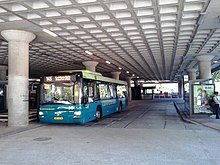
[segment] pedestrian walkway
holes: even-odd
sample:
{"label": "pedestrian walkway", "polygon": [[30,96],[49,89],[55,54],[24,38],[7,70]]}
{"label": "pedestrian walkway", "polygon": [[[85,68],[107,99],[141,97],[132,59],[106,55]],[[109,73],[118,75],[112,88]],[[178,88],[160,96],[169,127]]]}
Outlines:
{"label": "pedestrian walkway", "polygon": [[25,127],[9,127],[7,126],[7,122],[0,122],[0,138],[3,137],[12,135],[22,132],[30,130],[36,128],[40,127],[46,125],[44,124],[43,124],[35,122],[30,123],[29,126]]}

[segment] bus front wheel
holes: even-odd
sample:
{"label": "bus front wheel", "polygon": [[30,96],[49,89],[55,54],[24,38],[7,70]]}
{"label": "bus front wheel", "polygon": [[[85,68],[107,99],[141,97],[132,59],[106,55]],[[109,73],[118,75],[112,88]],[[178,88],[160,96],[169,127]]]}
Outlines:
{"label": "bus front wheel", "polygon": [[95,121],[99,121],[100,120],[102,115],[101,114],[101,108],[99,106],[96,111],[95,116],[96,117]]}

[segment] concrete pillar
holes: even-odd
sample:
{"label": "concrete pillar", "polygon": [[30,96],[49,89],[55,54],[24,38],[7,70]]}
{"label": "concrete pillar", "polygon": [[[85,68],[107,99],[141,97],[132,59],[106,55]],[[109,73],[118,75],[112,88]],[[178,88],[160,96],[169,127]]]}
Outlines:
{"label": "concrete pillar", "polygon": [[134,82],[134,86],[137,87],[138,87],[138,79],[135,79]]}
{"label": "concrete pillar", "polygon": [[115,72],[111,72],[112,76],[112,78],[115,78],[113,79],[119,80],[119,75],[120,77],[121,72],[117,71]]}
{"label": "concrete pillar", "polygon": [[96,68],[96,67],[98,64],[98,62],[94,61],[85,61],[81,63],[87,68],[85,69],[91,71],[95,72]]}
{"label": "concrete pillar", "polygon": [[142,82],[140,82],[140,87],[143,87],[144,83]]}
{"label": "concrete pillar", "polygon": [[196,56],[197,61],[198,59],[199,65],[199,78],[202,79],[210,79],[211,77],[211,60],[215,57],[211,55],[199,55],[201,56]]}
{"label": "concrete pillar", "polygon": [[29,42],[30,42],[35,38],[34,34],[29,32],[18,30],[5,30],[1,32],[1,34],[8,42],[8,126],[27,126],[29,123],[29,116],[28,118],[29,109],[28,104],[29,106],[29,90],[28,86],[29,70]]}
{"label": "concrete pillar", "polygon": [[6,81],[6,75],[8,74],[6,74],[8,67],[3,65],[0,65],[0,81]]}
{"label": "concrete pillar", "polygon": [[180,98],[184,98],[184,81],[183,77],[180,77],[178,82],[178,86],[179,96]]}
{"label": "concrete pillar", "polygon": [[188,80],[196,80],[196,73],[197,69],[187,69],[188,75]]}
{"label": "concrete pillar", "polygon": [[132,101],[132,97],[131,88],[131,77],[127,77],[126,80],[127,80],[128,92],[128,101]]}

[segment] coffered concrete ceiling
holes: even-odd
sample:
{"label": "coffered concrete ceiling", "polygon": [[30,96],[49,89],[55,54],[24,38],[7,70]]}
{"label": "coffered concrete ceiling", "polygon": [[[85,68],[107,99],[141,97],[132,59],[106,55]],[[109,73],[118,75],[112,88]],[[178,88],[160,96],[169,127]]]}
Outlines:
{"label": "coffered concrete ceiling", "polygon": [[[112,71],[117,71],[120,66],[122,69],[121,79],[130,76],[139,77],[145,80],[174,80],[177,75],[184,74],[186,68],[197,68],[196,55],[204,55],[211,54],[215,55],[214,62],[212,66],[214,68],[219,67],[220,35],[220,9],[220,0],[0,0],[0,30],[11,29],[18,29],[30,31],[38,36],[30,45],[30,73],[31,77],[54,73],[60,70],[81,69],[85,69],[81,62],[89,60],[98,61],[97,71],[107,75]],[[0,52],[0,64],[7,65],[7,42],[1,37]],[[42,29],[47,29],[57,34],[57,37],[53,37],[42,31]],[[86,50],[92,52],[92,55],[85,53]],[[112,62],[106,65],[105,61]]]}

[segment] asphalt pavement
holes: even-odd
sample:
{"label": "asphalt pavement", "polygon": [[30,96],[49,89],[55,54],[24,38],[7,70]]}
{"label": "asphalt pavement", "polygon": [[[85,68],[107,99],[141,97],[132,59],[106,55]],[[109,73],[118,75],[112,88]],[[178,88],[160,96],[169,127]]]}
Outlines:
{"label": "asphalt pavement", "polygon": [[121,113],[116,113],[104,118],[99,122],[90,122],[83,125],[67,124],[44,124],[31,122],[28,127],[19,128],[7,127],[5,122],[0,124],[0,164],[5,165],[16,165],[20,164],[25,165],[79,165],[117,165],[121,164],[132,165],[206,165],[218,165],[220,161],[219,153],[220,151],[220,145],[218,142],[220,138],[220,133],[218,130],[199,124],[188,122],[184,122],[179,116],[173,104],[174,100],[163,99],[159,100],[151,100],[133,101],[129,104],[129,108]]}

